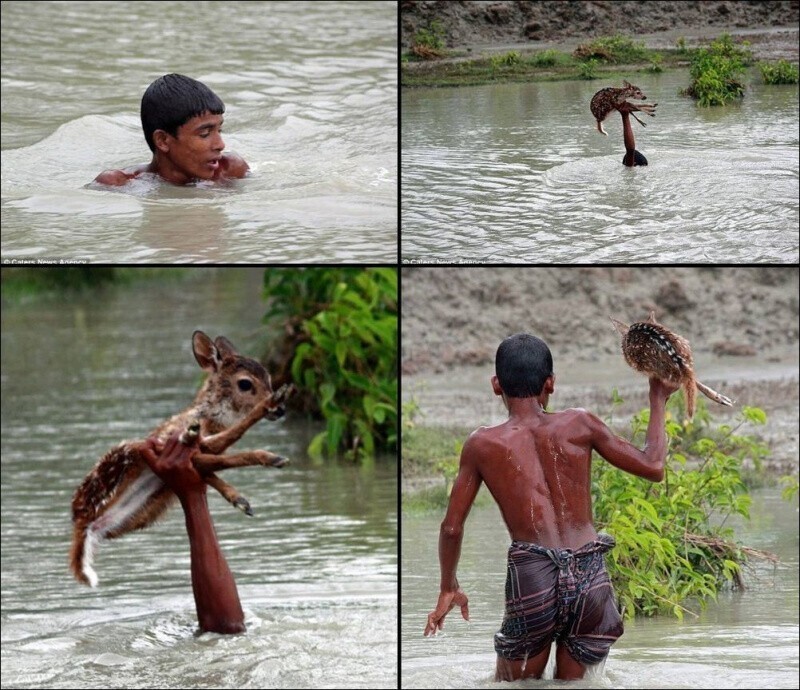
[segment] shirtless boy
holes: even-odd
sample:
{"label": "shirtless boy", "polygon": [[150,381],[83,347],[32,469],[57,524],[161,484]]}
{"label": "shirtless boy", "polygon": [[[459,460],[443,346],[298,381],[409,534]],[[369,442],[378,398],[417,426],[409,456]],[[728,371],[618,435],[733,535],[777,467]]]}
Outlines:
{"label": "shirtless boy", "polygon": [[495,636],[496,680],[540,678],[548,660],[553,640],[557,643],[555,679],[582,679],[586,669],[604,660],[613,642],[622,635],[623,628],[602,556],[615,545],[612,536],[596,533],[592,518],[590,469],[593,450],[617,468],[654,482],[663,480],[667,446],[664,428],[666,399],[678,388],[655,379],[650,379],[650,419],[643,451],[613,434],[599,418],[581,408],[552,413],[545,412],[555,381],[551,354],[545,342],[529,334],[516,334],[504,340],[498,348],[492,386],[495,394],[502,397],[509,413],[508,420],[496,426],[476,429],[466,441],[439,538],[440,592],[436,609],[428,615],[425,636],[443,628],[444,617],[458,605],[465,620],[469,620],[468,599],[456,577],[465,520],[483,481],[498,504],[512,540],[508,555],[505,614],[501,629]]}
{"label": "shirtless boy", "polygon": [[216,94],[201,82],[180,74],[167,74],[154,81],[143,94],[141,105],[141,119],[145,138],[153,156],[151,162],[123,170],[106,170],[95,178],[95,182],[119,187],[142,173],[155,173],[171,184],[182,185],[199,180],[217,181],[227,178],[243,178],[250,167],[242,158],[232,154],[222,154],[225,145],[221,136],[225,106]]}

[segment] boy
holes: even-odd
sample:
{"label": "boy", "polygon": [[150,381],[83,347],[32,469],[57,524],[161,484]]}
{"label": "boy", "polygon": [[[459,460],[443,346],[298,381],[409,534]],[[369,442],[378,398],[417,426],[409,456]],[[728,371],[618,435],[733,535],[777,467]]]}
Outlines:
{"label": "boy", "polygon": [[495,394],[502,397],[510,415],[506,423],[474,430],[465,444],[438,541],[441,572],[440,593],[436,609],[428,615],[425,636],[442,629],[445,615],[457,605],[468,621],[468,598],[460,588],[456,576],[464,524],[482,481],[498,504],[511,537],[506,586],[506,611],[501,629],[495,636],[496,680],[540,678],[549,657],[553,640],[557,642],[555,679],[582,679],[587,667],[601,662],[624,630],[601,555],[615,545],[612,536],[596,533],[592,519],[590,470],[593,450],[616,467],[651,481],[662,481],[667,448],[664,421],[666,399],[679,387],[650,379],[650,417],[644,451],[613,434],[599,418],[580,408],[553,413],[544,412],[554,388],[553,359],[545,342],[531,335],[518,334],[505,339],[498,348],[492,386]]}
{"label": "boy", "polygon": [[198,180],[220,181],[224,178],[243,178],[250,167],[243,159],[233,154],[221,154],[225,146],[221,136],[225,106],[216,94],[200,82],[180,74],[167,74],[154,81],[143,94],[141,105],[141,118],[145,139],[153,154],[152,162],[123,170],[106,170],[95,178],[95,182],[119,187],[144,172],[155,173],[168,182],[178,185],[183,185]]}

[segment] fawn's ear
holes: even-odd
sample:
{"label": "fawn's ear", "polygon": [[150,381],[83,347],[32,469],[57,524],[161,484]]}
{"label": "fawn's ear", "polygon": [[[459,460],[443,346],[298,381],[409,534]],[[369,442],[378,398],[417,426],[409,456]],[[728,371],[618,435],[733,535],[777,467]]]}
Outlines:
{"label": "fawn's ear", "polygon": [[212,372],[218,371],[221,364],[222,359],[214,343],[204,332],[198,330],[193,333],[192,340],[193,352],[196,359],[201,368],[207,371]]}
{"label": "fawn's ear", "polygon": [[650,312],[648,321],[651,323],[657,323],[654,310],[651,310]]}
{"label": "fawn's ear", "polygon": [[228,358],[234,358],[239,355],[235,347],[228,339],[223,336],[220,336],[215,339],[214,344],[219,354],[221,360]]}
{"label": "fawn's ear", "polygon": [[622,335],[626,335],[629,329],[629,326],[613,318],[614,317],[609,317],[616,331]]}
{"label": "fawn's ear", "polygon": [[626,80],[623,79],[623,86],[626,87],[632,87],[632,84]]}

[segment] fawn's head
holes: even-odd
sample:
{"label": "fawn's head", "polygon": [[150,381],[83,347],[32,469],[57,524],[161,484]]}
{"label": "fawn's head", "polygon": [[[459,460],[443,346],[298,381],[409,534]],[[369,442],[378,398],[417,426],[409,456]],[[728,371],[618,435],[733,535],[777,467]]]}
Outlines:
{"label": "fawn's head", "polygon": [[[194,332],[192,339],[193,353],[199,365],[209,374],[195,401],[203,417],[226,428],[243,418],[262,400],[273,393],[270,376],[266,369],[256,360],[240,355],[230,341],[221,335],[213,341],[200,330]],[[274,420],[284,416],[285,407],[282,401],[270,407],[265,415],[267,419]]]}
{"label": "fawn's head", "polygon": [[632,98],[636,99],[645,100],[646,96],[644,95],[640,88],[630,83],[626,80],[623,80],[623,85],[626,96]]}

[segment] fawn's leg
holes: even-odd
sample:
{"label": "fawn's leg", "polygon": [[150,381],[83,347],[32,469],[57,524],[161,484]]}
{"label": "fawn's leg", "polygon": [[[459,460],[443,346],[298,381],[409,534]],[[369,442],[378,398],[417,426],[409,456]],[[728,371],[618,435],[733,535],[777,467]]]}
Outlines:
{"label": "fawn's leg", "polygon": [[248,516],[253,516],[253,512],[247,499],[240,495],[237,489],[223,480],[215,474],[212,473],[204,477],[207,484],[215,489],[230,503],[235,507],[241,510]]}
{"label": "fawn's leg", "polygon": [[207,484],[217,490],[228,502],[252,517],[253,512],[248,501],[239,493],[237,489],[217,476],[214,472],[228,468],[258,465],[280,467],[288,463],[288,459],[270,452],[257,450],[258,451],[248,451],[228,456],[224,456],[199,453],[191,459],[198,470],[204,477]]}
{"label": "fawn's leg", "polygon": [[202,452],[213,454],[221,453],[242,437],[247,430],[264,417],[276,418],[282,413],[286,398],[293,392],[293,386],[284,385],[253,408],[248,416],[233,426],[221,432],[201,439],[199,445]]}
{"label": "fawn's leg", "polygon": [[201,453],[196,454],[192,460],[199,472],[203,475],[209,474],[220,470],[238,467],[261,465],[262,466],[281,467],[289,463],[288,459],[271,452],[262,450],[256,450],[227,455],[220,455]]}

